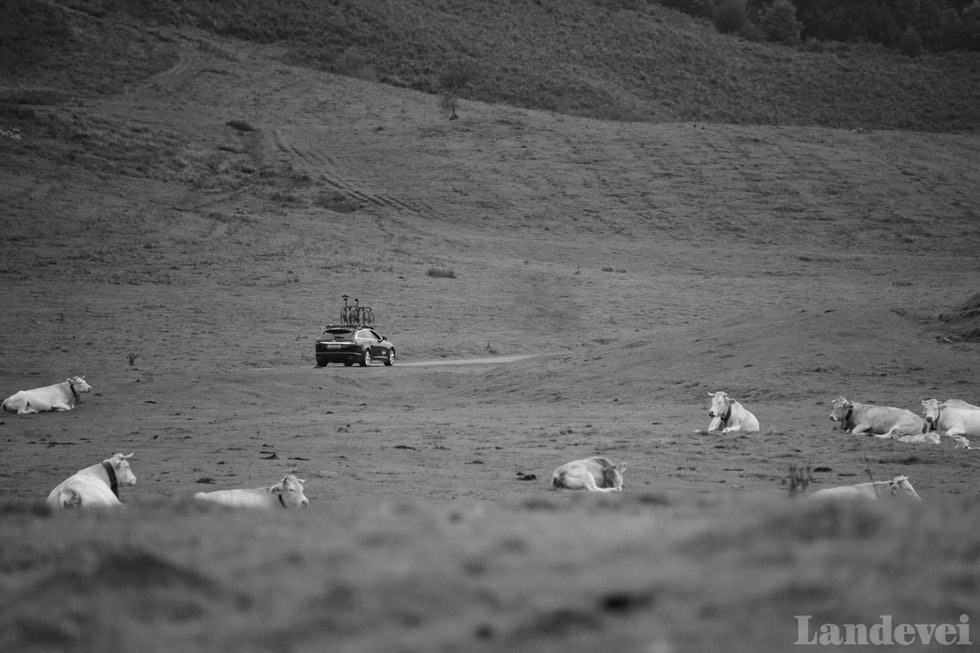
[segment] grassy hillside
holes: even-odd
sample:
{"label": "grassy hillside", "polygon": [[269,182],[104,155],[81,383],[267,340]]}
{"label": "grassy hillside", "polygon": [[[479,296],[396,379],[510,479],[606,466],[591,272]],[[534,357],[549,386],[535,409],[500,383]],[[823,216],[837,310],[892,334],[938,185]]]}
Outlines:
{"label": "grassy hillside", "polygon": [[[216,0],[191,2],[157,1],[62,0],[56,4],[17,0],[0,42],[0,55],[17,64],[9,73],[11,79],[66,83],[101,91],[114,90],[142,71],[167,64],[166,43],[147,35],[139,24],[194,26],[223,35],[260,42],[285,44],[288,60],[321,69],[430,92],[439,90],[439,76],[461,67],[473,72],[472,82],[461,93],[467,98],[605,119],[636,121],[680,121],[893,128],[932,131],[975,131],[980,125],[980,54],[953,53],[910,59],[880,47],[845,44],[810,44],[802,49],[746,41],[717,33],[711,23],[645,1],[543,0],[536,2],[473,3],[465,0],[375,0],[371,2],[300,0],[257,0],[246,3]],[[76,74],[66,73],[61,64],[71,59]]]}

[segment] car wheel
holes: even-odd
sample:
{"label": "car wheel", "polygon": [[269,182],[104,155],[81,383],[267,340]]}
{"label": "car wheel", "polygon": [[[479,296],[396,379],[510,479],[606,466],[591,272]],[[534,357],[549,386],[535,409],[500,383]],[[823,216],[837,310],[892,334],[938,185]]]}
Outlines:
{"label": "car wheel", "polygon": [[317,367],[323,367],[327,366],[328,363],[329,362],[320,358],[317,358],[316,365],[317,363]]}
{"label": "car wheel", "polygon": [[371,356],[370,349],[365,349],[360,364],[361,367],[368,367],[371,363]]}
{"label": "car wheel", "polygon": [[385,366],[392,366],[395,361],[395,350],[392,348],[388,350],[387,357],[385,361]]}
{"label": "car wheel", "polygon": [[344,361],[344,366],[349,367],[350,367],[353,365],[353,361]]}

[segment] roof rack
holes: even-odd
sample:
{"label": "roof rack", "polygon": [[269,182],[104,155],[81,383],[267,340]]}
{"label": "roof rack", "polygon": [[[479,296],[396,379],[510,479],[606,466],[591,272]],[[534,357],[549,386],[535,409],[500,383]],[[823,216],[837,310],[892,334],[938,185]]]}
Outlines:
{"label": "roof rack", "polygon": [[349,295],[344,294],[342,297],[345,302],[340,314],[340,325],[351,327],[370,327],[375,325],[374,319],[373,310],[370,306],[361,306],[358,299],[354,298],[354,304],[348,304]]}

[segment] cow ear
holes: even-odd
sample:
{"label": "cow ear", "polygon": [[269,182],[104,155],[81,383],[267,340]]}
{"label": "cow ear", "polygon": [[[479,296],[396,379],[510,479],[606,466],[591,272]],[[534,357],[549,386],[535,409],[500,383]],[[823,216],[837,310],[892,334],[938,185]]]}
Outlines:
{"label": "cow ear", "polygon": [[627,463],[622,463],[616,466],[617,468],[620,472],[621,473],[625,471],[627,467]]}

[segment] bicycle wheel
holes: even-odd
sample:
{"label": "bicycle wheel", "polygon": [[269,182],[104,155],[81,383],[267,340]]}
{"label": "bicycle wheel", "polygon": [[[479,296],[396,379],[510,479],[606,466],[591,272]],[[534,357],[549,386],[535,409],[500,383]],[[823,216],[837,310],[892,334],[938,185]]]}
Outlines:
{"label": "bicycle wheel", "polygon": [[370,307],[362,307],[362,320],[365,325],[369,326],[373,326],[374,322],[373,311]]}

